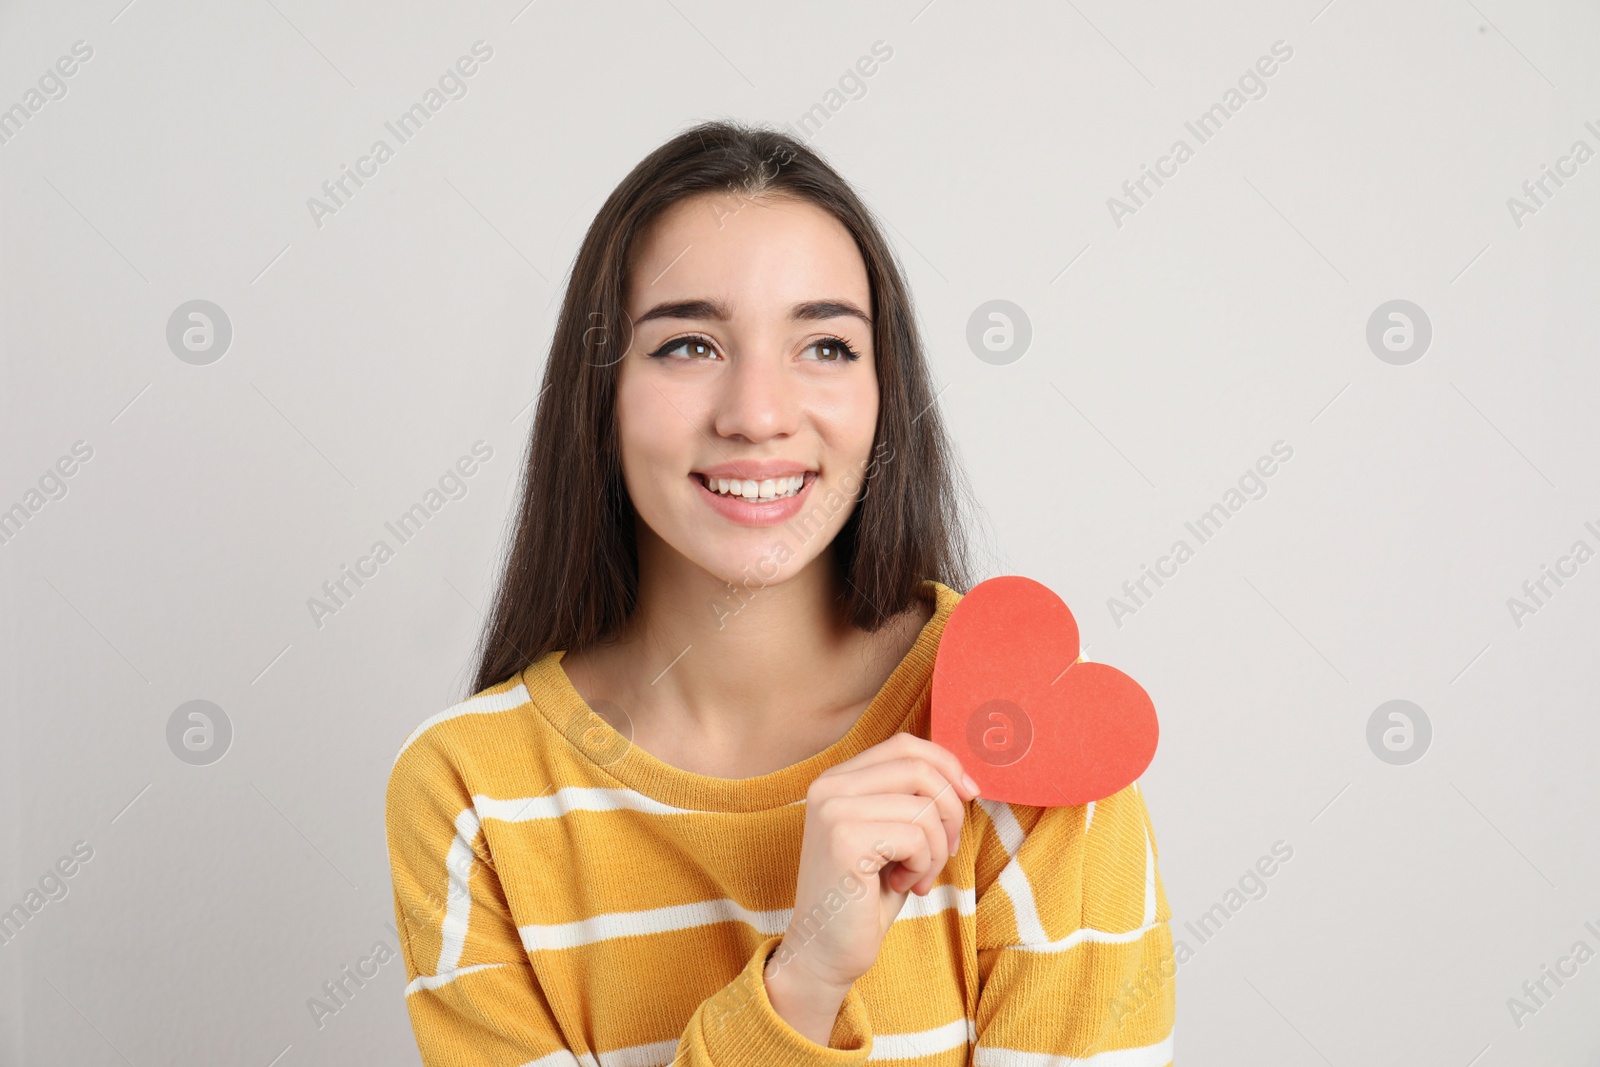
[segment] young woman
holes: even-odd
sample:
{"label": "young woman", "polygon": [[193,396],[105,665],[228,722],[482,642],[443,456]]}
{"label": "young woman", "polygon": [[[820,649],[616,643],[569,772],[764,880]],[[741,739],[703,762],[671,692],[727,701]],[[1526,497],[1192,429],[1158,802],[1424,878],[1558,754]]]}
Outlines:
{"label": "young woman", "polygon": [[719,122],[695,127],[651,153],[610,193],[581,245],[555,331],[529,446],[521,508],[471,698],[425,721],[404,744],[389,781],[387,827],[411,1021],[426,1065],[849,1065],[885,1058],[912,1066],[1057,1062],[1103,1054],[1119,1067],[1161,1067],[1171,1061],[1175,962],[1151,824],[1136,784],[1093,805],[1042,809],[980,800],[955,755],[929,741],[929,690],[940,633],[966,582],[955,465],[935,406],[907,287],[875,220],[848,185],[808,147],[778,132]]}

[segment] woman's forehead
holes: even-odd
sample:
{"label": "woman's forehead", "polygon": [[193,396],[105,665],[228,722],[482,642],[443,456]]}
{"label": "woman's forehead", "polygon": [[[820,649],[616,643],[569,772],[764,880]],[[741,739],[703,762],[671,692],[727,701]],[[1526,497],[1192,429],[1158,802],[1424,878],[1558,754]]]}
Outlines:
{"label": "woman's forehead", "polygon": [[651,227],[632,255],[627,298],[630,313],[636,317],[661,304],[693,300],[711,300],[734,316],[784,314],[801,302],[835,298],[867,308],[870,289],[865,264],[851,234],[835,217],[816,205],[791,198],[744,200],[721,194],[701,195],[675,204]]}

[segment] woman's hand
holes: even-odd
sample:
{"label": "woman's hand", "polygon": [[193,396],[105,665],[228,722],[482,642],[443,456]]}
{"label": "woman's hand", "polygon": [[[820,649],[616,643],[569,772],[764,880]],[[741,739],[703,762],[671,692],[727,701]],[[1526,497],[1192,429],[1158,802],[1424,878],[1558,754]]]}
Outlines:
{"label": "woman's hand", "polygon": [[883,938],[911,891],[925,896],[958,846],[967,803],[978,794],[954,755],[939,745],[904,731],[819,774],[808,791],[793,918],[766,971],[769,997],[775,1009],[802,1033],[824,1046],[848,988],[876,961]]}

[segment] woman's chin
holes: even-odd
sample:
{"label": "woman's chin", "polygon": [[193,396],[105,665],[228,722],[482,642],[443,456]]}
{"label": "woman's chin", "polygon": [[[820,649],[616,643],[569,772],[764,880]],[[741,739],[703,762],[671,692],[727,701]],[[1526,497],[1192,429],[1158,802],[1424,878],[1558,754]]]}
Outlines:
{"label": "woman's chin", "polygon": [[726,595],[731,598],[737,593],[748,599],[753,592],[778,586],[794,577],[807,561],[798,557],[792,547],[784,542],[769,538],[764,541],[751,538],[751,544],[729,547],[727,551],[702,556],[698,561],[702,569],[716,578],[723,587],[731,586]]}
{"label": "woman's chin", "polygon": [[639,535],[655,544],[646,546],[641,540],[641,551],[654,561],[653,566],[684,564],[697,568],[716,582],[718,598],[737,606],[740,598],[747,601],[756,592],[782,585],[815,563],[820,552],[825,552],[829,538],[817,535],[796,546],[795,538],[781,528],[737,527],[718,529],[675,523],[668,537],[662,537],[641,517]]}

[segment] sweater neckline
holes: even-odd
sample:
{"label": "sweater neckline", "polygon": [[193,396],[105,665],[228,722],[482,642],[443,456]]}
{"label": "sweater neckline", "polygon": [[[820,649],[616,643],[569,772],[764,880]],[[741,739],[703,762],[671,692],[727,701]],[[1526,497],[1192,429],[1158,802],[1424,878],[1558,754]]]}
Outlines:
{"label": "sweater neckline", "polygon": [[[792,804],[803,800],[812,781],[828,768],[845,761],[889,737],[914,713],[927,691],[945,621],[962,595],[939,582],[927,578],[919,583],[918,596],[935,609],[914,642],[849,730],[832,744],[804,760],[765,774],[738,780],[699,774],[672,765],[629,743],[586,704],[559,663],[566,651],[552,650],[522,670],[521,678],[534,706],[579,758],[632,790],[661,803],[681,809],[726,812],[751,812]],[[606,743],[577,745],[575,738],[593,739],[598,728]],[[593,758],[597,750],[609,758],[604,764]]]}

